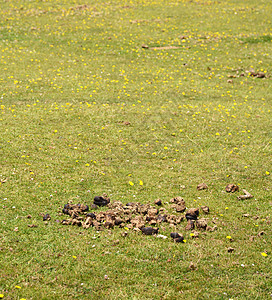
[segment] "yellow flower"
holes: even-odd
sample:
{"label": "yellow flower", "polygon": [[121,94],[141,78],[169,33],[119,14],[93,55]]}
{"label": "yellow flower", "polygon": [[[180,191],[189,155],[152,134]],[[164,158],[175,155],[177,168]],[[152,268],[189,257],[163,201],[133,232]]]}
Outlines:
{"label": "yellow flower", "polygon": [[143,181],[141,180],[139,180],[139,184],[142,185],[143,185]]}
{"label": "yellow flower", "polygon": [[260,254],[265,257],[267,256],[267,253],[263,252]]}
{"label": "yellow flower", "polygon": [[131,181],[129,181],[129,184],[132,186],[135,184]]}
{"label": "yellow flower", "polygon": [[3,298],[5,296],[2,294],[0,294],[0,298]]}
{"label": "yellow flower", "polygon": [[19,286],[15,286],[15,288],[20,289],[22,288]]}
{"label": "yellow flower", "polygon": [[268,175],[271,173],[268,171],[265,172],[267,176]]}
{"label": "yellow flower", "polygon": [[227,239],[231,239],[231,236],[226,236]]}
{"label": "yellow flower", "polygon": [[78,257],[75,256],[71,256],[75,259]]}

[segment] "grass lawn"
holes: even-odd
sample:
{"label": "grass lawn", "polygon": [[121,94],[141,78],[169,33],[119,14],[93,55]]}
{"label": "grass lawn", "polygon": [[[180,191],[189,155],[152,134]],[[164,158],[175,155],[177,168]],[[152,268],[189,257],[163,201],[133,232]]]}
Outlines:
{"label": "grass lawn", "polygon": [[[272,28],[271,22],[272,2],[265,0],[169,0],[93,1],[79,2],[71,0],[15,1],[1,1],[0,8],[0,168],[0,298],[7,299],[251,299],[268,299],[272,297],[271,200],[271,170]],[[94,197],[106,192],[112,201],[148,203],[154,205],[154,200],[160,198],[170,214],[181,215],[171,208],[170,198],[182,196],[188,208],[207,206],[211,209],[209,215],[199,214],[207,219],[208,225],[218,227],[213,232],[199,231],[199,237],[195,238],[190,231],[185,231],[186,221],[171,227],[167,224],[159,227],[159,233],[169,238],[162,239],[129,229],[126,237],[121,236],[125,229],[116,227],[99,231],[92,227],[87,230],[76,226],[62,226],[60,221],[66,218],[61,212],[64,204],[69,201],[91,205]],[[187,243],[174,243],[170,237],[172,230],[184,234]],[[239,186],[240,192],[226,193],[225,186],[231,182]],[[245,188],[254,198],[243,200],[237,199]],[[197,184],[205,182],[209,189],[198,191]],[[51,221],[43,222],[43,216],[50,213]]]}

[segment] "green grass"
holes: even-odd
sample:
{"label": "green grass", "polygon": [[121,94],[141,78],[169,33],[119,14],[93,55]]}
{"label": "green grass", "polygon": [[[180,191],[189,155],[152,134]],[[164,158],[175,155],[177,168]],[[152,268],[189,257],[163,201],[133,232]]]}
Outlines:
{"label": "green grass", "polygon": [[263,35],[265,36],[255,37],[249,37],[244,39],[245,41],[245,42],[254,44],[259,43],[271,42],[272,40],[272,36],[268,35]]}
{"label": "green grass", "polygon": [[[268,1],[247,0],[223,1],[89,1],[86,7],[69,0],[55,1],[2,1],[0,11],[0,87],[0,167],[0,228],[0,293],[7,299],[261,299],[268,299],[271,295],[271,131],[271,20],[272,6]],[[112,201],[151,203],[158,198],[162,199],[166,208],[172,211],[168,203],[170,198],[180,195],[185,199],[187,207],[209,206],[208,224],[219,228],[214,232],[200,232],[199,239],[193,239],[185,229],[185,221],[175,229],[185,234],[186,244],[174,244],[170,239],[171,227],[160,228],[160,233],[169,236],[167,240],[144,236],[131,230],[126,238],[121,237],[122,229],[105,230],[98,233],[93,228],[87,229],[61,225],[55,220],[62,220],[61,207],[69,201],[91,204],[94,196],[104,192],[110,195]],[[242,193],[227,194],[223,191],[228,183],[234,183],[254,194],[254,198],[239,202],[236,197]],[[250,69],[267,74],[265,78],[250,77]],[[196,186],[205,181],[210,189],[198,192]],[[40,213],[49,213],[52,218],[46,226]],[[178,49],[150,49],[177,45]],[[197,266],[196,271],[189,268],[191,261]],[[235,249],[233,253],[226,251],[230,246]],[[30,224],[39,225],[30,229]],[[263,230],[266,234],[257,236]],[[144,43],[149,49],[142,48]]]}

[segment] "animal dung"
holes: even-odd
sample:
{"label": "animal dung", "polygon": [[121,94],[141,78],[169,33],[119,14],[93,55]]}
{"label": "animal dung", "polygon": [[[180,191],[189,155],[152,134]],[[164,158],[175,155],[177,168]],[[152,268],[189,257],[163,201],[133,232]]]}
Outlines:
{"label": "animal dung", "polygon": [[[84,229],[94,228],[98,231],[107,230],[111,230],[117,227],[126,229],[126,231],[131,230],[140,232],[144,235],[155,236],[163,236],[158,234],[160,229],[164,232],[166,229],[165,224],[174,229],[183,227],[183,230],[193,232],[189,235],[195,234],[194,228],[209,231],[213,231],[212,227],[208,226],[207,219],[202,218],[198,219],[200,212],[200,208],[187,208],[184,199],[179,196],[170,199],[169,209],[174,212],[169,211],[164,207],[157,207],[162,205],[162,201],[158,199],[153,202],[155,206],[147,203],[143,204],[138,202],[129,202],[125,204],[120,201],[110,201],[110,199],[105,193],[101,196],[95,196],[92,205],[67,203],[61,208],[63,214],[69,217],[64,219],[60,223],[65,226],[69,225],[81,227]],[[183,234],[173,231],[170,235],[174,243],[185,243]],[[202,213],[209,213],[209,206],[201,206]],[[181,225],[185,218],[187,221],[187,225]],[[164,239],[168,237],[163,235]],[[125,236],[122,232],[121,236]]]}

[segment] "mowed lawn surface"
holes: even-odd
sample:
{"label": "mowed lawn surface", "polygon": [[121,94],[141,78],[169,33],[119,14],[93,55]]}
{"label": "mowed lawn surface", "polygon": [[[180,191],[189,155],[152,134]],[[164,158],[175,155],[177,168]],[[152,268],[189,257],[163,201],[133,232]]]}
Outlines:
{"label": "mowed lawn surface", "polygon": [[[94,1],[79,2],[67,0],[21,1],[1,1],[0,8],[0,207],[0,298],[8,299],[270,299],[272,294],[271,281],[271,205],[271,140],[272,124],[271,120],[272,2],[265,0],[212,0]],[[177,196],[183,197],[188,208],[206,205],[211,209],[209,215],[199,214],[206,218],[209,226],[217,226],[217,230],[210,232],[199,231],[198,239],[185,230],[185,221],[173,228],[168,225],[159,226],[159,233],[168,237],[166,240],[129,230],[126,237],[121,236],[125,229],[117,228],[97,232],[93,227],[87,230],[74,226],[62,226],[59,221],[66,218],[61,212],[63,205],[69,201],[91,205],[94,196],[106,192],[113,201],[149,203],[153,205],[155,199],[160,198],[168,212],[178,215],[170,206],[170,199]],[[184,234],[187,243],[174,243],[170,237],[172,230]],[[240,191],[232,194],[226,193],[225,188],[228,183],[238,184]],[[255,197],[245,200],[237,200],[242,193],[244,188]],[[195,187],[204,181],[208,186],[208,190],[198,191]],[[51,220],[44,223],[42,214],[51,214]]]}

